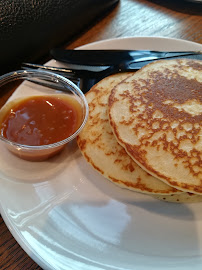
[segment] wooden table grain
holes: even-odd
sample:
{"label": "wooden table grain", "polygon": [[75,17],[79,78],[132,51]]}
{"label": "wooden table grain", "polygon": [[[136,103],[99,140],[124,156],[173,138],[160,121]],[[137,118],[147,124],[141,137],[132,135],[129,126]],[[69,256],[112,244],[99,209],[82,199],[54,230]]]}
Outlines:
{"label": "wooden table grain", "polygon": [[[84,32],[80,34],[67,44],[66,48],[72,49],[79,46],[92,42],[113,38],[137,36],[161,36],[165,37],[183,39],[195,42],[202,43],[202,5],[189,1],[183,1],[177,0],[173,1],[157,0],[120,0],[120,3],[106,16]],[[32,270],[41,269],[23,250],[12,236],[0,215],[0,269],[17,270],[23,270],[27,269]],[[13,91],[9,91],[5,91],[1,92],[0,101],[0,107],[1,107]]]}

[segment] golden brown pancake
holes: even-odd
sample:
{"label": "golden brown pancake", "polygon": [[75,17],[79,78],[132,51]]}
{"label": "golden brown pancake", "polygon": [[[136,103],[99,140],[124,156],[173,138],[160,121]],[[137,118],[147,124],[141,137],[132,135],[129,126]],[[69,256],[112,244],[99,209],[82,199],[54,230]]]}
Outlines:
{"label": "golden brown pancake", "polygon": [[181,190],[193,193],[202,194],[202,132],[201,128],[202,120],[202,61],[186,59],[176,60],[164,60],[153,62],[127,78],[113,89],[109,99],[109,113],[110,123],[117,140],[125,149],[130,156],[146,171],[169,185]]}
{"label": "golden brown pancake", "polygon": [[201,195],[185,192],[180,194],[161,195],[155,194],[157,195],[151,195],[156,199],[161,200],[166,202],[181,203],[197,203],[202,202],[202,197]]}
{"label": "golden brown pancake", "polygon": [[92,166],[105,177],[121,187],[145,193],[162,194],[166,194],[179,193],[180,191],[173,188],[152,176],[139,167],[128,155],[124,149],[116,140],[111,129],[108,119],[108,98],[113,87],[123,80],[131,76],[131,73],[119,74],[108,77],[96,84],[86,95],[89,106],[89,118],[84,128],[77,138],[78,145],[83,155]]}

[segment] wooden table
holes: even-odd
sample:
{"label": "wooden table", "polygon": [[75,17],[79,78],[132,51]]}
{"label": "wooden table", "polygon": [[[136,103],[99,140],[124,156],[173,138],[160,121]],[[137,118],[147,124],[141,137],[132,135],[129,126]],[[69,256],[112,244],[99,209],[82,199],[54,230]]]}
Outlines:
{"label": "wooden table", "polygon": [[[166,37],[184,39],[195,42],[202,43],[202,6],[187,1],[153,0],[120,0],[120,3],[105,17],[95,25],[70,43],[69,42],[67,48],[71,49],[91,42],[112,38],[134,36],[162,36]],[[7,228],[3,220],[0,215],[0,269],[13,269],[17,270],[30,269],[41,269],[22,249],[15,240]],[[0,98],[0,106],[5,102],[11,93],[11,92],[6,91]]]}

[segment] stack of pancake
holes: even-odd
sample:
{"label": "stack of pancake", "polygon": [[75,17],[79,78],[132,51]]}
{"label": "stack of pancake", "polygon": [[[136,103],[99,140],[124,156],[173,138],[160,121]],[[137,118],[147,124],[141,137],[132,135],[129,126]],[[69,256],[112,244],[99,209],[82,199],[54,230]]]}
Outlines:
{"label": "stack of pancake", "polygon": [[86,95],[89,106],[89,117],[87,123],[77,139],[78,145],[83,155],[90,164],[105,177],[121,187],[151,195],[158,199],[173,202],[197,202],[202,201],[202,131],[201,127],[202,119],[202,61],[185,59],[160,60],[147,65],[135,73],[121,73],[110,76],[97,83]]}

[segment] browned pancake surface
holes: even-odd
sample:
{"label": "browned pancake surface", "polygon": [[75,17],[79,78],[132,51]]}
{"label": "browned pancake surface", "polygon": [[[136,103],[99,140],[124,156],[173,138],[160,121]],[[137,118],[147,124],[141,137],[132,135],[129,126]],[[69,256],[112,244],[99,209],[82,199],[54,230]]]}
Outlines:
{"label": "browned pancake surface", "polygon": [[83,155],[90,164],[105,177],[121,187],[145,193],[162,194],[166,194],[179,193],[180,191],[166,184],[152,176],[139,167],[127,153],[123,147],[116,140],[111,129],[108,119],[108,98],[113,87],[123,80],[132,75],[133,74],[117,74],[104,79],[94,86],[86,95],[89,106],[89,118],[84,128],[77,138],[78,145]]}
{"label": "browned pancake surface", "polygon": [[129,155],[145,170],[166,183],[182,190],[202,194],[202,133],[201,129],[202,117],[202,61],[181,59],[177,60],[157,61],[146,66],[128,78],[113,89],[109,99],[109,114],[111,126],[118,141],[126,150]]}

